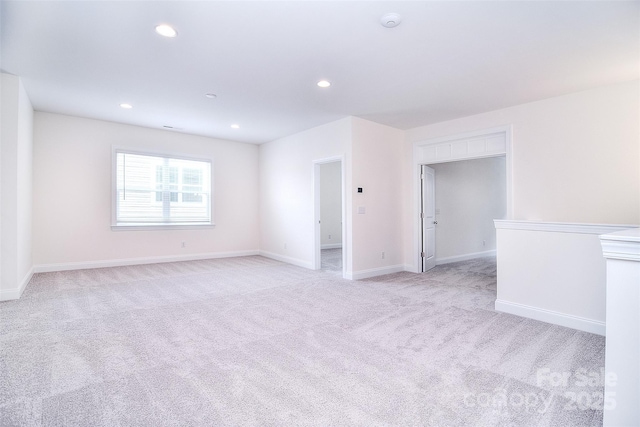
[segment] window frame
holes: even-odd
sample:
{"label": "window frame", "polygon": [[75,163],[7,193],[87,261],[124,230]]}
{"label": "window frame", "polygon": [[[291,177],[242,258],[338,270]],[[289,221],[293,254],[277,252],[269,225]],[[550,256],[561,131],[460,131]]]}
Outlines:
{"label": "window frame", "polygon": [[[111,166],[111,231],[139,231],[162,230],[199,229],[213,228],[215,225],[214,217],[215,211],[214,182],[214,175],[215,167],[213,158],[204,156],[200,157],[196,157],[168,151],[160,151],[132,148],[112,145]],[[150,224],[146,225],[138,223],[134,224],[118,224],[117,219],[118,194],[117,183],[117,157],[118,153],[167,158],[181,160],[208,162],[210,165],[210,223],[192,224],[181,223],[175,224]]]}

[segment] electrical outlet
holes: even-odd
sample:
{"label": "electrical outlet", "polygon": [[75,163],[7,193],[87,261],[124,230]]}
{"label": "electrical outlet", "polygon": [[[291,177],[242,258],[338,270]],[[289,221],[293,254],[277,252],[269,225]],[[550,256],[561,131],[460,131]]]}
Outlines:
{"label": "electrical outlet", "polygon": [[181,247],[184,248],[186,247],[186,242],[184,241],[181,242]]}
{"label": "electrical outlet", "polygon": [[329,241],[330,240],[332,236],[331,235],[330,233],[328,236]]}
{"label": "electrical outlet", "polygon": [[486,242],[484,239],[482,242],[483,247],[484,246],[486,246]]}
{"label": "electrical outlet", "polygon": [[286,251],[287,247],[287,243],[284,243],[284,248]]}
{"label": "electrical outlet", "polygon": [[385,253],[384,250],[381,254],[381,259],[385,259]]}

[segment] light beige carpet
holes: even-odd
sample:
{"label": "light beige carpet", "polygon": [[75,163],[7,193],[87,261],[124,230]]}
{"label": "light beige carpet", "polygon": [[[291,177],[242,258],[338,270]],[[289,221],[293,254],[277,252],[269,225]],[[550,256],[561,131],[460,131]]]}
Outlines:
{"label": "light beige carpet", "polygon": [[342,274],[343,267],[342,264],[342,248],[334,248],[332,249],[321,249],[321,269],[325,271],[330,271]]}
{"label": "light beige carpet", "polygon": [[[336,277],[335,272],[311,271],[259,257],[249,257],[54,273],[36,274],[20,300],[0,303],[0,426],[112,426],[337,425],[530,426],[601,425],[601,384],[582,385],[580,378],[598,372],[604,361],[604,337],[495,312],[495,259],[482,259],[441,266],[425,274],[400,273],[369,280],[351,282]],[[550,382],[564,373],[570,374],[566,383]]]}

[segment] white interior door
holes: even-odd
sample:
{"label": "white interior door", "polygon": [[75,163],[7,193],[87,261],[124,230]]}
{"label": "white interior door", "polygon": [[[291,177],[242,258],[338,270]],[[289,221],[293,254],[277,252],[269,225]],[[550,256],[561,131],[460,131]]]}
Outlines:
{"label": "white interior door", "polygon": [[421,181],[422,209],[421,215],[422,219],[422,273],[436,266],[435,253],[435,226],[437,223],[435,216],[435,170],[422,164],[420,180]]}

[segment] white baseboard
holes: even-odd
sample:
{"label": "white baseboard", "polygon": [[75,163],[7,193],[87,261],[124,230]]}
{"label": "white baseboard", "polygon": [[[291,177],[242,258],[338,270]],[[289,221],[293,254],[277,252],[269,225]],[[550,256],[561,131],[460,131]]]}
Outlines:
{"label": "white baseboard", "polygon": [[43,264],[34,266],[34,272],[39,273],[61,271],[124,266],[135,265],[199,260],[221,258],[249,256],[254,256],[259,254],[259,250],[251,250],[249,251],[221,252],[197,254],[148,257],[92,261],[50,264]]}
{"label": "white baseboard", "polygon": [[446,264],[456,262],[474,259],[477,258],[489,256],[496,256],[496,250],[491,250],[487,251],[479,252],[465,254],[463,255],[440,258],[436,258],[436,265]]}
{"label": "white baseboard", "polygon": [[383,267],[371,269],[352,272],[347,272],[345,276],[346,279],[355,280],[359,280],[389,274],[405,271],[405,265],[395,265],[393,266]]}
{"label": "white baseboard", "polygon": [[605,322],[580,317],[540,308],[502,300],[495,300],[495,310],[501,312],[512,314],[557,325],[579,330],[604,336],[606,331]]}
{"label": "white baseboard", "polygon": [[335,249],[342,248],[342,244],[341,243],[338,243],[334,244],[323,244],[321,245],[321,249]]}
{"label": "white baseboard", "polygon": [[410,264],[406,264],[403,266],[404,270],[404,271],[414,273],[421,273],[421,270],[420,265],[417,269],[414,265]]}
{"label": "white baseboard", "polygon": [[32,267],[27,273],[17,288],[8,289],[4,290],[0,290],[0,301],[14,300],[19,299],[27,285],[30,281],[34,273],[34,267]]}
{"label": "white baseboard", "polygon": [[307,261],[278,254],[266,251],[259,251],[258,255],[268,258],[283,262],[305,268],[310,269],[314,269],[313,263]]}
{"label": "white baseboard", "polygon": [[639,227],[638,225],[606,224],[578,223],[561,223],[538,221],[506,220],[494,220],[495,229],[525,230],[530,231],[559,232],[565,233],[592,234],[599,235],[611,233]]}

